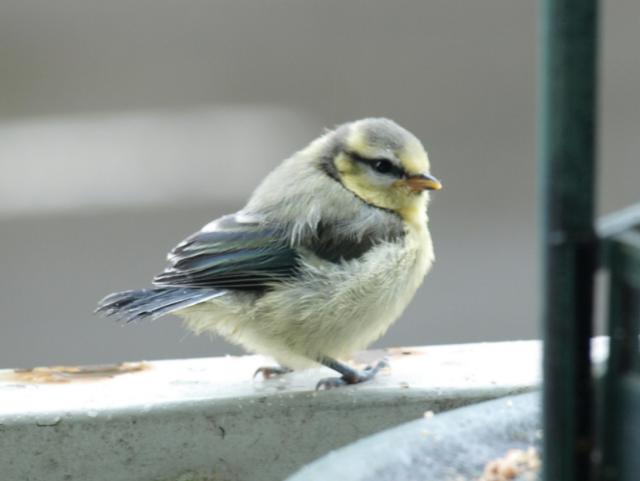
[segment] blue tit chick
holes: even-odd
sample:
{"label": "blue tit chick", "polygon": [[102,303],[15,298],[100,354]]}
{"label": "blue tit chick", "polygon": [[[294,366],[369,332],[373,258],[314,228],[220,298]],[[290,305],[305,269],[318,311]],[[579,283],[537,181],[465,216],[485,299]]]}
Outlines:
{"label": "blue tit chick", "polygon": [[408,305],[435,259],[428,225],[427,210],[430,190],[440,190],[441,182],[431,175],[429,158],[418,138],[394,122],[384,118],[369,118],[342,125],[328,132],[280,164],[261,182],[242,211],[216,219],[177,245],[168,255],[169,266],[153,280],[154,288],[113,293],[100,302],[97,311],[127,322],[173,313],[182,318],[187,328],[198,334],[210,331],[251,351],[271,356],[284,368],[265,371],[271,373],[323,364],[342,375],[320,381],[319,388],[364,382],[374,376],[382,364],[359,371],[337,360],[364,348],[382,336]]}

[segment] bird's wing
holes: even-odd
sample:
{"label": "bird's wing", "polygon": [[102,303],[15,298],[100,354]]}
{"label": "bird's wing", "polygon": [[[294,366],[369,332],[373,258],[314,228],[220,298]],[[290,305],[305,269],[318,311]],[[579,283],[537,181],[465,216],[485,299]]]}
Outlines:
{"label": "bird's wing", "polygon": [[223,217],[206,226],[200,231],[184,240],[171,251],[168,257],[170,265],[164,272],[154,278],[154,285],[166,286],[235,289],[262,289],[267,284],[288,279],[295,275],[298,265],[298,252],[289,245],[286,236],[275,228],[264,225],[256,218],[239,213]]}

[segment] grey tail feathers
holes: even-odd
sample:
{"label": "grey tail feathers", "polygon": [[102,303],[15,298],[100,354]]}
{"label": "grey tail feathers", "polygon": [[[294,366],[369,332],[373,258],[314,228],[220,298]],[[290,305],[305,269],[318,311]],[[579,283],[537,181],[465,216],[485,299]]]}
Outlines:
{"label": "grey tail feathers", "polygon": [[222,290],[194,288],[163,287],[119,292],[111,294],[100,301],[95,312],[100,313],[108,317],[113,317],[127,323],[148,318],[152,320],[179,309],[188,307],[224,294]]}

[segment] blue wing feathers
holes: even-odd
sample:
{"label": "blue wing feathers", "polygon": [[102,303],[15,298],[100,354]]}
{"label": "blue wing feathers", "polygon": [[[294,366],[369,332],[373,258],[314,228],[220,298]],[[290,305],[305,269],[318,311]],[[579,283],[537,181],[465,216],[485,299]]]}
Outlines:
{"label": "blue wing feathers", "polygon": [[[261,293],[278,283],[293,279],[299,274],[300,254],[290,243],[290,237],[284,231],[265,224],[244,214],[236,214],[223,217],[178,244],[168,256],[170,265],[164,272],[154,278],[154,288],[120,292],[108,296],[99,303],[97,312],[129,322],[145,318],[154,319],[170,312],[209,300],[234,290],[240,290]],[[300,242],[305,249],[330,262],[339,263],[359,257],[381,240],[395,240],[403,234],[393,231],[388,236],[381,238],[373,233],[364,232],[357,240],[343,236],[339,227],[320,223],[315,235]]]}
{"label": "blue wing feathers", "polygon": [[224,291],[208,289],[182,288],[154,288],[146,289],[125,291],[112,294],[104,298],[98,305],[96,312],[119,319],[128,323],[145,318],[154,319],[170,312],[196,304],[223,295]]}
{"label": "blue wing feathers", "polygon": [[262,291],[271,284],[295,275],[298,263],[297,251],[287,245],[286,238],[275,229],[266,227],[258,222],[240,221],[236,215],[224,217],[215,222],[212,228],[201,231],[186,239],[173,249],[169,256],[170,266],[154,279],[155,288],[119,292],[108,296],[99,303],[97,312],[129,322],[147,318],[154,319],[171,312],[221,296],[230,290],[241,290]]}
{"label": "blue wing feathers", "polygon": [[154,284],[162,286],[179,286],[258,290],[267,288],[270,283],[289,278],[295,275],[298,265],[298,252],[288,245],[286,237],[276,229],[256,222],[238,221],[237,216],[227,216],[215,222],[215,229],[200,231],[179,244],[169,255],[171,266],[154,278]]}

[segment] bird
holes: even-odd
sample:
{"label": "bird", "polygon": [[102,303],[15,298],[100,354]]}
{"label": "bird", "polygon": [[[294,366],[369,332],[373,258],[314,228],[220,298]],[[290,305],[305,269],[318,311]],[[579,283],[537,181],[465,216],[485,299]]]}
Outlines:
{"label": "bird", "polygon": [[359,370],[339,360],[363,349],[382,336],[407,307],[435,260],[427,213],[430,192],[442,189],[442,183],[431,174],[429,157],[418,137],[388,118],[365,118],[332,128],[281,163],[264,178],[241,211],[218,218],[178,244],[167,256],[168,267],[153,279],[151,287],[112,293],[99,302],[96,312],[128,323],[145,319],[155,319],[170,313],[181,318],[186,328],[196,333],[214,333],[252,352],[273,357],[279,366],[259,368],[265,378],[300,369],[323,365],[338,373],[339,377],[322,378],[316,389],[327,389],[369,381],[387,364],[385,360]]}

